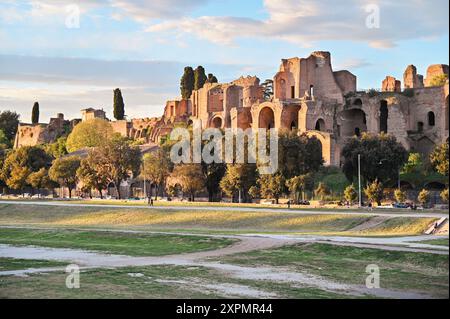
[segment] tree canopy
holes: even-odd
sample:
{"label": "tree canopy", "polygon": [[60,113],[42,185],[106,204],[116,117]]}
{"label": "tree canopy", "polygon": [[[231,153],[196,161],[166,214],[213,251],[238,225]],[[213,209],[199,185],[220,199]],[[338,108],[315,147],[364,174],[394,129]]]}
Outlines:
{"label": "tree canopy", "polygon": [[344,147],[342,153],[344,160],[343,171],[349,181],[353,182],[354,178],[358,176],[358,154],[361,154],[361,174],[365,181],[370,183],[376,180],[383,183],[396,181],[400,170],[406,162],[408,155],[405,149],[393,136],[384,134],[379,135],[375,135],[364,133],[361,138],[352,138]]}
{"label": "tree canopy", "polygon": [[139,172],[141,158],[140,153],[138,148],[130,145],[128,139],[123,137],[115,133],[111,139],[107,140],[98,147],[91,150],[93,165],[98,168],[97,174],[103,174],[108,180],[109,182],[113,182],[118,196],[121,200],[122,196],[120,189],[120,186],[122,182],[133,176],[137,176]]}
{"label": "tree canopy", "polygon": [[69,198],[73,197],[72,196],[72,191],[76,186],[78,180],[77,175],[77,171],[80,166],[81,159],[76,156],[69,156],[65,157],[61,157],[56,159],[49,170],[49,175],[50,179],[57,183],[62,187],[67,187],[69,191]]}
{"label": "tree canopy", "polygon": [[0,176],[9,188],[17,190],[21,190],[28,185],[27,179],[29,175],[40,170],[42,168],[46,168],[50,166],[52,158],[42,149],[38,147],[26,146],[10,151],[5,158]]}
{"label": "tree canopy", "polygon": [[19,119],[20,115],[15,112],[9,111],[0,111],[0,130],[2,130],[6,136],[6,137],[9,141],[13,141],[15,135],[17,131],[19,123]]}
{"label": "tree canopy", "polygon": [[431,164],[432,164],[434,168],[439,174],[447,176],[449,175],[449,144],[447,139],[447,142],[441,145],[437,146],[431,154],[430,157]]}
{"label": "tree canopy", "polygon": [[112,127],[108,121],[102,119],[96,118],[77,124],[67,139],[66,146],[68,152],[73,152],[80,149],[88,147],[96,147],[101,145],[111,138],[113,134],[113,130]]}

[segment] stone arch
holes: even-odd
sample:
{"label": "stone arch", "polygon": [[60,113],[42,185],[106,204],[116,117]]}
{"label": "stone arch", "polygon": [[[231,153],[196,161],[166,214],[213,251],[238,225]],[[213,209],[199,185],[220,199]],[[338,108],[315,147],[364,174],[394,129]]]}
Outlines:
{"label": "stone arch", "polygon": [[325,121],[321,118],[319,118],[316,122],[315,126],[315,130],[318,131],[322,131],[322,132],[326,131]]}
{"label": "stone arch", "polygon": [[340,136],[345,137],[349,137],[357,135],[367,131],[367,126],[366,113],[361,109],[350,109],[339,113],[340,129]]}
{"label": "stone arch", "polygon": [[428,119],[428,126],[432,127],[435,126],[435,116],[434,112],[430,111],[427,115]]}
{"label": "stone arch", "polygon": [[353,103],[354,106],[359,106],[359,107],[363,105],[361,104],[363,104],[361,99],[359,98],[358,98],[354,100]]}
{"label": "stone arch", "polygon": [[305,134],[309,137],[313,137],[317,138],[321,145],[322,152],[322,156],[324,161],[324,164],[328,166],[331,165],[336,165],[336,164],[333,157],[332,150],[332,142],[331,135],[328,133],[316,131],[309,131]]}
{"label": "stone arch", "polygon": [[275,116],[274,112],[272,108],[265,106],[267,107],[262,108],[259,113],[259,128],[263,128],[268,129],[275,128]]}
{"label": "stone arch", "polygon": [[294,105],[284,106],[283,108],[281,116],[281,128],[284,129],[295,130],[299,128],[299,112],[301,108],[300,106]]}
{"label": "stone arch", "polygon": [[424,188],[428,190],[441,191],[445,189],[446,188],[445,184],[442,183],[437,181],[432,181],[424,185]]}
{"label": "stone arch", "polygon": [[388,118],[389,114],[388,109],[388,103],[386,100],[382,100],[380,103],[380,112],[379,131],[380,133],[385,132],[383,133],[388,133]]}

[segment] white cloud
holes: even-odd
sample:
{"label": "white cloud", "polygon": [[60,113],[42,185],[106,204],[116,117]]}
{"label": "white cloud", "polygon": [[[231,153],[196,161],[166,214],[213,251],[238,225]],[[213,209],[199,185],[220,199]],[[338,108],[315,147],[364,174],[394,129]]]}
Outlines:
{"label": "white cloud", "polygon": [[[266,20],[232,17],[219,17],[205,16],[197,18],[185,18],[175,21],[165,21],[150,26],[145,30],[152,32],[192,33],[201,38],[218,44],[231,45],[239,38],[250,38],[254,37],[274,39],[279,39],[307,47],[318,41],[333,40],[347,40],[365,42],[375,48],[391,48],[399,41],[404,40],[422,38],[444,35],[448,32],[448,0],[430,0],[426,1],[418,0],[409,1],[379,0],[342,0],[338,1],[330,0],[317,1],[313,0],[265,0],[264,4],[269,16]],[[367,15],[366,4],[378,4],[380,11],[380,28],[367,28],[366,23]]]}

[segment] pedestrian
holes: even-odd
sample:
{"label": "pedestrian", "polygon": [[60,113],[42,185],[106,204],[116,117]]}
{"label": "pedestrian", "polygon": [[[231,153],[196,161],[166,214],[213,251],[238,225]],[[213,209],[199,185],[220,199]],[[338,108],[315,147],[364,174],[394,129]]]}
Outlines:
{"label": "pedestrian", "polygon": [[287,201],[288,209],[290,209],[291,204],[291,200],[290,199]]}
{"label": "pedestrian", "polygon": [[150,198],[150,206],[153,206],[153,200],[154,199]]}

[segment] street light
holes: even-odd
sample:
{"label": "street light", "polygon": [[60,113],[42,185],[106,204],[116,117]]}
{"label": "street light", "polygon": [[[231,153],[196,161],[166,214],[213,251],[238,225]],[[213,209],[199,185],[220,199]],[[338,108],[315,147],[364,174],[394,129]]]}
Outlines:
{"label": "street light", "polygon": [[358,190],[359,204],[359,208],[363,207],[362,206],[362,202],[361,185],[361,156],[362,155],[358,154]]}
{"label": "street light", "polygon": [[[400,178],[401,170],[399,167],[398,174],[398,179],[397,184],[398,182],[398,189],[402,188],[401,187],[401,182]],[[383,162],[389,160],[387,159],[382,159],[381,161],[380,159],[379,165],[383,165]]]}

